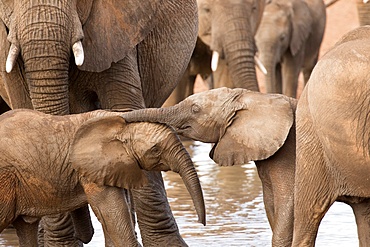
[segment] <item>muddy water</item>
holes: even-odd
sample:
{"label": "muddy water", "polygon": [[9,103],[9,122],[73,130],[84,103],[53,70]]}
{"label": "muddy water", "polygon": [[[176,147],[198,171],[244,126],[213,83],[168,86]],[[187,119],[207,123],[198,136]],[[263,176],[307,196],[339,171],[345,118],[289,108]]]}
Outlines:
{"label": "muddy water", "polygon": [[[189,246],[262,246],[270,246],[271,233],[265,213],[262,198],[261,184],[254,165],[248,164],[238,167],[218,167],[208,157],[208,153],[211,148],[210,144],[204,144],[197,142],[186,142],[189,151],[194,161],[203,187],[207,211],[207,226],[202,226],[197,220],[191,200],[179,176],[171,172],[164,173],[164,178],[170,203],[182,235]],[[358,246],[355,221],[350,207],[341,203],[335,203],[325,217],[320,227],[316,246],[334,247],[343,246]],[[0,236],[0,247],[14,247],[19,245],[14,230],[7,229]],[[98,221],[94,218],[95,233],[92,242],[85,246],[96,247],[105,246],[102,230]]]}

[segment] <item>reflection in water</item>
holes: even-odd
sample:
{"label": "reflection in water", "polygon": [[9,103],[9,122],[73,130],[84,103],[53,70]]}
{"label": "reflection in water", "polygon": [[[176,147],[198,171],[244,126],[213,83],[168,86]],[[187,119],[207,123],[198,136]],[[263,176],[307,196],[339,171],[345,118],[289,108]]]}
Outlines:
{"label": "reflection in water", "polygon": [[[253,163],[234,167],[219,167],[207,156],[212,146],[198,142],[185,142],[196,166],[201,182],[205,199],[207,214],[207,227],[197,223],[197,218],[192,201],[179,175],[171,172],[164,173],[164,179],[170,204],[182,235],[189,246],[204,246],[208,245],[217,246],[270,246],[271,233],[263,205],[261,183]],[[335,203],[324,218],[320,228],[316,246],[320,247],[339,246],[358,246],[356,227],[353,214],[349,206],[341,203]],[[17,238],[13,229],[6,229],[0,236],[0,247],[18,247]],[[94,247],[104,246],[103,234],[99,222],[93,217],[95,232],[92,242],[85,246]]]}

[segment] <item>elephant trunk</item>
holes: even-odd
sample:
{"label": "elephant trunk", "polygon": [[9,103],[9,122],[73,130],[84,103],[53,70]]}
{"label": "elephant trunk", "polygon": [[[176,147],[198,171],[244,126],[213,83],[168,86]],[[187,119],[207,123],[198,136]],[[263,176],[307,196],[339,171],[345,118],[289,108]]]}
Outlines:
{"label": "elephant trunk", "polygon": [[[61,47],[65,47],[65,45],[56,45],[55,42],[52,46],[57,47],[58,52],[53,55],[48,51],[43,49],[42,54],[36,49],[28,48],[26,44],[24,47],[25,55],[23,55],[25,62],[25,75],[29,85],[30,95],[34,109],[45,113],[59,115],[64,115],[69,113],[68,82],[69,54]],[[39,42],[46,49],[44,40]],[[30,54],[36,52],[39,54]],[[33,44],[37,43],[33,40]],[[59,53],[67,53],[63,55]],[[30,56],[26,55],[28,52]]]}
{"label": "elephant trunk", "polygon": [[68,77],[69,65],[72,43],[78,41],[83,37],[81,23],[77,22],[78,16],[72,1],[66,0],[57,1],[49,0],[38,0],[23,2],[19,17],[19,22],[24,24],[14,28],[17,33],[18,40],[12,44],[19,42],[24,62],[25,75],[29,87],[31,100],[34,108],[40,111],[51,114],[61,115],[69,113],[68,84]]}
{"label": "elephant trunk", "polygon": [[251,40],[247,43],[240,41],[238,45],[232,42],[228,42],[225,46],[225,56],[229,69],[230,76],[233,83],[234,87],[239,88],[245,88],[254,91],[259,91],[256,75],[254,59],[255,50],[253,48],[254,44]]}
{"label": "elephant trunk", "polygon": [[[238,17],[238,10],[232,9],[235,11],[230,15],[234,19],[227,20],[223,26],[225,27],[224,35],[221,39],[221,44],[224,54],[226,62],[228,65],[230,78],[234,86],[240,88],[244,88],[255,91],[259,91],[258,82],[257,82],[254,58],[255,52],[256,52],[254,38],[254,33],[250,33],[252,29],[247,16],[242,16],[244,11],[240,10],[240,14]],[[217,49],[216,45],[215,49]]]}
{"label": "elephant trunk", "polygon": [[179,118],[175,117],[180,112],[185,112],[185,109],[183,109],[182,102],[174,106],[162,108],[149,108],[132,111],[123,113],[122,116],[127,122],[138,122],[142,121],[151,122],[163,123],[172,126],[178,133],[180,128],[184,123],[180,120],[185,118]]}
{"label": "elephant trunk", "polygon": [[204,225],[206,225],[206,215],[204,199],[202,190],[198,176],[191,158],[185,148],[181,144],[176,135],[173,137],[177,139],[177,145],[169,150],[170,154],[169,157],[173,158],[169,160],[170,167],[173,172],[179,173],[193,201],[198,217],[198,221]]}
{"label": "elephant trunk", "polygon": [[281,72],[281,68],[280,61],[279,63],[275,57],[273,50],[272,52],[267,52],[263,54],[262,53],[260,58],[262,62],[266,67],[267,73],[265,76],[265,80],[266,92],[269,93],[282,93],[282,83]]}

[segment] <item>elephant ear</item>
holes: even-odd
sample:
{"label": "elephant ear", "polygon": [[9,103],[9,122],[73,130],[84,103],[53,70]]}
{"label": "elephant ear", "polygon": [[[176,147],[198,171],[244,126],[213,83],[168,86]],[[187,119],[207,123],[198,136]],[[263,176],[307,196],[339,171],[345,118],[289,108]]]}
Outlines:
{"label": "elephant ear", "polygon": [[79,175],[91,182],[101,185],[112,186],[129,189],[134,188],[139,188],[144,186],[148,183],[148,179],[144,171],[140,167],[138,163],[129,150],[128,142],[124,135],[129,128],[124,119],[118,116],[112,117],[101,117],[92,119],[87,121],[77,130],[70,148],[70,161],[73,168],[77,171]]}
{"label": "elephant ear", "polygon": [[306,2],[304,1],[293,1],[292,10],[292,36],[290,44],[290,50],[293,56],[295,56],[301,48],[304,43],[312,31],[311,28],[313,20]]}
{"label": "elephant ear", "polygon": [[233,121],[227,128],[224,134],[211,150],[210,157],[217,163],[222,166],[242,165],[250,161],[263,160],[273,155],[283,145],[294,122],[294,111],[290,102],[286,96],[281,95],[254,93],[256,94],[248,97],[248,101],[244,109],[237,111]]}
{"label": "elephant ear", "polygon": [[78,1],[77,10],[83,23],[84,38],[82,42],[84,49],[85,59],[83,64],[79,69],[94,72],[100,72],[110,67],[112,62],[117,62],[122,59],[141,41],[149,34],[154,27],[158,14],[161,0],[124,0],[94,0],[91,5],[91,0],[85,0],[83,1]]}

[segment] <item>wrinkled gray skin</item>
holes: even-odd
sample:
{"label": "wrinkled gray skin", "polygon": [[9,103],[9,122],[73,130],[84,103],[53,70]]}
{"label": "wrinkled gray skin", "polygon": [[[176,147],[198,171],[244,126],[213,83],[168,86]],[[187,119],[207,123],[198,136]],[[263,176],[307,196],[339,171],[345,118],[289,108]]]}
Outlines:
{"label": "wrinkled gray skin", "polygon": [[[2,48],[0,54],[1,81],[0,94],[12,109],[23,108],[33,108],[42,112],[59,115],[89,111],[99,108],[108,109],[138,109],[146,107],[159,107],[171,93],[186,68],[195,45],[197,33],[197,9],[195,0],[176,1],[144,0],[113,1],[73,0],[35,0],[0,0],[0,44]],[[136,211],[144,245],[169,244],[187,246],[180,234],[167,200],[160,172],[150,172],[152,182],[142,189],[133,191]],[[46,225],[45,239],[55,245],[77,246],[71,219],[57,219],[44,221]],[[19,48],[20,52],[11,73],[4,72],[10,44]],[[81,38],[85,57],[82,66],[76,67],[72,51],[72,45]],[[87,228],[83,238],[87,241],[92,237],[91,222],[79,227]],[[85,208],[85,215],[89,213]]]}
{"label": "wrinkled gray skin", "polygon": [[[261,19],[265,3],[265,0],[197,0],[198,7],[199,23],[198,41],[187,70],[178,86],[170,97],[166,102],[166,106],[170,105],[174,105],[193,93],[194,80],[197,74],[201,74],[204,79],[211,75],[213,75],[211,88],[227,87],[232,88],[236,87],[250,89],[248,90],[259,91],[255,68],[254,57],[256,51],[256,47],[254,37]],[[217,51],[220,55],[219,64],[216,71],[212,74],[211,67],[211,57],[213,51]]]}
{"label": "wrinkled gray skin", "polygon": [[205,207],[201,187],[196,171],[189,155],[174,131],[164,124],[144,123],[128,123],[117,113],[99,111],[63,116],[54,116],[31,110],[14,110],[0,115],[0,132],[1,140],[0,175],[2,179],[0,207],[0,232],[12,222],[17,231],[21,246],[37,246],[37,223],[41,216],[76,210],[89,203],[103,227],[106,243],[113,246],[138,246],[132,222],[129,203],[121,189],[140,188],[150,182],[147,171],[166,171],[171,170],[180,174],[193,200],[200,222],[205,224]]}
{"label": "wrinkled gray skin", "polygon": [[310,74],[318,59],[320,46],[323,38],[326,20],[326,14],[325,5],[322,0],[269,0],[266,5],[263,16],[255,37],[259,58],[266,68],[267,72],[265,79],[266,91],[269,93],[282,93],[291,97],[296,97],[299,74],[302,70],[305,84],[308,81]]}
{"label": "wrinkled gray skin", "polygon": [[370,4],[369,2],[365,3],[364,4],[364,0],[356,0],[356,4],[357,10],[358,15],[359,23],[361,26],[366,25],[370,25]]}
{"label": "wrinkled gray skin", "polygon": [[[123,114],[126,121],[146,120],[171,124],[182,135],[197,140],[216,144],[210,155],[215,162],[221,165],[233,165],[243,164],[254,159],[263,188],[263,194],[266,213],[273,233],[272,246],[291,246],[293,237],[294,209],[294,186],[296,151],[295,117],[296,100],[283,95],[265,94],[239,89],[232,89],[220,88],[196,94],[189,97],[175,106],[164,109],[148,109],[135,111]],[[351,199],[342,198],[338,200],[349,204],[354,210],[357,220],[363,224],[358,224],[360,242],[366,241],[367,236],[362,233],[370,233],[370,225],[365,223],[370,216],[364,209],[366,208],[353,203]],[[181,112],[181,114],[174,114],[174,112]]]}
{"label": "wrinkled gray skin", "polygon": [[293,246],[314,246],[317,233],[320,223],[325,214],[335,200],[349,200],[357,210],[355,214],[361,246],[370,246],[370,232],[369,228],[370,218],[369,212],[370,184],[369,178],[370,170],[370,81],[369,73],[370,67],[368,60],[370,52],[370,27],[364,26],[345,34],[337,44],[321,58],[313,71],[310,79],[304,90],[297,106],[296,118],[297,130],[297,157],[295,190],[294,235]]}

